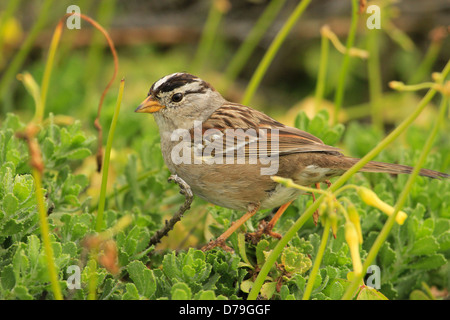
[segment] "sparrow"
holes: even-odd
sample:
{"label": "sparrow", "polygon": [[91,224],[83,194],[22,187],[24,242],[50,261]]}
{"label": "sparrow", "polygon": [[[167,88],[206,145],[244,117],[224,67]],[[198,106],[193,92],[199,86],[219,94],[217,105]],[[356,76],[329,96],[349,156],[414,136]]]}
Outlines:
{"label": "sparrow", "polygon": [[[184,180],[190,187],[193,194],[213,204],[223,207],[245,212],[232,226],[216,239],[201,249],[206,250],[219,246],[226,248],[225,240],[259,210],[279,208],[272,220],[263,228],[264,233],[277,237],[281,236],[271,231],[276,222],[292,201],[303,192],[293,188],[288,188],[272,180],[271,175],[292,179],[297,185],[308,186],[328,181],[330,178],[341,175],[360,160],[343,155],[338,148],[324,144],[320,139],[309,133],[283,124],[263,113],[250,107],[228,101],[207,82],[189,73],[179,72],[162,77],[152,85],[145,100],[139,105],[135,113],[152,113],[159,129],[162,156],[170,172]],[[408,174],[412,172],[412,167],[404,165],[370,161],[359,171],[366,172],[381,172],[393,174]],[[437,179],[450,177],[447,174],[423,168],[419,175]]]}

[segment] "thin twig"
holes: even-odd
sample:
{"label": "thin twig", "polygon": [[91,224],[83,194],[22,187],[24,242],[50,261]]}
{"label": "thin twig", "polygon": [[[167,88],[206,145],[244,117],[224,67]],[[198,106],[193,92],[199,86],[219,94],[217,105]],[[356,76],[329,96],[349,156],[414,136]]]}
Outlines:
{"label": "thin twig", "polygon": [[[117,53],[113,42],[107,31],[98,23],[94,20],[88,16],[80,13],[67,13],[61,18],[55,31],[56,32],[62,32],[62,26],[64,21],[70,16],[74,15],[78,16],[92,25],[96,29],[102,33],[106,40],[110,49],[114,62],[114,67],[113,74],[110,80],[103,91],[100,99],[97,111],[97,116],[94,122],[94,126],[98,132],[98,145],[96,157],[97,163],[97,171],[101,172],[103,160],[103,149],[102,145],[103,141],[103,132],[102,127],[100,123],[100,118],[103,102],[107,92],[114,82],[117,75],[119,66]],[[43,99],[45,99],[45,93],[44,95]],[[57,44],[56,42],[55,48]]]}
{"label": "thin twig", "polygon": [[175,224],[181,219],[183,215],[190,207],[193,200],[193,194],[191,189],[189,185],[182,179],[176,175],[171,175],[167,181],[173,181],[179,185],[180,189],[180,193],[185,196],[185,201],[176,214],[168,221],[167,219],[165,222],[165,226],[156,232],[152,237],[149,242],[149,246],[154,245],[160,242],[163,237],[167,235],[169,231],[173,229]]}

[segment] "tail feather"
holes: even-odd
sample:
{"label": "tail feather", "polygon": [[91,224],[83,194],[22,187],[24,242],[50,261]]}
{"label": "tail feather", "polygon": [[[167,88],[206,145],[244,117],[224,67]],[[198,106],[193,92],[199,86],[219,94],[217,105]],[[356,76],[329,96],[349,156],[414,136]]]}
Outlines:
{"label": "tail feather", "polygon": [[[413,172],[413,167],[404,165],[386,163],[374,161],[371,161],[365,165],[360,171],[365,172],[380,172],[394,174],[409,174]],[[428,169],[420,169],[419,175],[435,179],[450,178],[450,175],[440,172]],[[352,158],[346,158],[353,163],[352,165],[356,164],[360,159]]]}

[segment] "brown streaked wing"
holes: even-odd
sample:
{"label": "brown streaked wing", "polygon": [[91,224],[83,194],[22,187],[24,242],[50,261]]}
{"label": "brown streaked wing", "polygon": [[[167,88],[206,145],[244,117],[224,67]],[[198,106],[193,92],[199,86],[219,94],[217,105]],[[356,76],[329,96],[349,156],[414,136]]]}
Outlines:
{"label": "brown streaked wing", "polygon": [[[267,136],[267,151],[272,155],[278,154],[285,155],[294,153],[315,152],[324,152],[336,154],[340,154],[338,148],[326,145],[318,138],[311,134],[296,128],[286,126],[261,112],[242,105],[229,103],[216,110],[202,125],[202,133],[207,140],[210,141],[210,148],[215,148],[215,150],[227,150],[226,142],[225,138],[215,140],[211,138],[212,133],[219,131],[225,134],[225,129],[234,129],[235,141],[240,138],[248,142],[245,145],[245,156],[254,155],[258,155],[258,143],[254,140],[255,132],[259,142]],[[279,142],[277,152],[272,152],[271,136],[275,133],[276,128]],[[193,130],[191,128],[191,136],[194,140]],[[205,132],[211,134],[205,136]]]}

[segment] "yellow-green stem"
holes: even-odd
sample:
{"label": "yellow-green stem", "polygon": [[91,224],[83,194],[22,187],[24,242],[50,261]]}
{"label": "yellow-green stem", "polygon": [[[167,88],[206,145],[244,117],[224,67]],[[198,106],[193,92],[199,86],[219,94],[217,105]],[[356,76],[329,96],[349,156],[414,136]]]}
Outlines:
{"label": "yellow-green stem", "polygon": [[251,100],[267,70],[276,54],[287,36],[295,24],[307,7],[312,0],[302,0],[297,6],[272,42],[269,48],[262,59],[252,77],[249,84],[246,89],[243,100],[242,99],[242,104],[247,105],[251,102]]}
{"label": "yellow-green stem", "polygon": [[[91,40],[91,44],[89,48],[85,62],[84,82],[86,90],[84,100],[82,104],[85,109],[90,109],[85,111],[90,114],[91,110],[91,105],[92,97],[97,97],[97,84],[99,81],[99,74],[102,64],[101,62],[104,57],[104,46],[100,44],[103,36],[98,33],[94,33]],[[116,0],[104,0],[100,2],[97,11],[96,20],[105,30],[109,27],[115,11],[116,5]]]}
{"label": "yellow-green stem", "polygon": [[[386,137],[373,149],[337,180],[333,184],[328,190],[331,192],[335,192],[352,176],[396,139],[400,134],[406,130],[412,122],[416,119],[431,100],[436,93],[436,89],[430,89],[413,112],[395,129]],[[248,296],[249,300],[255,300],[271,268],[274,264],[276,260],[281,253],[283,249],[296,233],[318,208],[327,195],[324,194],[319,197],[310,207],[308,207],[300,217],[277,244],[262,267]],[[442,79],[446,78],[450,71],[450,60],[446,65],[442,73]],[[387,221],[395,222],[395,215],[392,215]]]}
{"label": "yellow-green stem", "polygon": [[353,296],[359,284],[366,272],[368,267],[370,266],[376,257],[381,247],[388,236],[395,222],[395,219],[398,213],[402,208],[407,198],[415,180],[418,175],[420,170],[424,165],[429,152],[432,148],[433,144],[446,113],[448,105],[448,99],[444,94],[443,97],[440,108],[439,115],[434,126],[433,126],[429,136],[425,144],[421,154],[406,184],[396,203],[393,214],[388,218],[380,233],[376,239],[369,252],[363,265],[363,269],[362,274],[355,276],[352,282],[346,291],[342,299],[351,299]]}
{"label": "yellow-green stem", "polygon": [[222,90],[226,92],[229,86],[235,79],[237,77],[259,42],[283,6],[286,0],[272,0],[268,5],[240,47],[235,55],[234,55],[225,72],[225,84]]}
{"label": "yellow-green stem", "polygon": [[415,91],[432,88],[436,87],[438,85],[434,82],[423,82],[418,84],[412,85],[406,85],[402,82],[396,81],[393,81],[389,82],[389,85],[392,89],[400,91]]}
{"label": "yellow-green stem", "polygon": [[369,86],[370,100],[372,115],[372,122],[374,127],[382,131],[383,125],[383,119],[381,99],[382,99],[382,86],[380,70],[379,51],[379,37],[380,33],[378,29],[368,30],[368,49],[369,53],[368,62],[368,78]]}
{"label": "yellow-green stem", "polygon": [[46,259],[49,277],[53,294],[56,300],[61,300],[63,299],[60,286],[59,287],[58,276],[55,266],[53,250],[51,245],[50,236],[50,232],[45,208],[44,197],[42,190],[41,173],[40,171],[34,168],[32,172],[34,178],[35,184],[35,192],[36,196],[39,215],[40,227],[43,244],[46,255]]}
{"label": "yellow-green stem", "polygon": [[57,48],[60,40],[63,29],[63,24],[61,20],[55,29],[51,42],[48,55],[47,61],[44,72],[41,85],[41,101],[39,113],[36,114],[35,120],[39,122],[43,120],[44,113],[46,101],[50,79],[55,57]]}
{"label": "yellow-green stem", "polygon": [[438,57],[442,46],[442,41],[433,41],[427,51],[423,59],[413,75],[408,82],[408,84],[413,84],[425,80],[425,77],[431,73],[432,67],[434,63]]}
{"label": "yellow-green stem", "polygon": [[359,0],[352,0],[352,17],[351,24],[346,44],[346,50],[341,67],[338,80],[334,101],[334,109],[335,107],[334,116],[334,124],[337,124],[340,111],[342,105],[345,88],[346,79],[348,71],[350,58],[350,48],[352,48],[354,43],[359,17],[358,11],[359,9]]}
{"label": "yellow-green stem", "polygon": [[326,219],[325,225],[324,227],[320,245],[315,259],[314,264],[309,276],[308,282],[303,295],[302,299],[307,301],[310,297],[312,292],[316,277],[318,273],[322,260],[325,251],[329,236],[331,224],[329,219]]}
{"label": "yellow-green stem", "polygon": [[103,222],[103,216],[105,205],[106,191],[107,185],[110,156],[114,134],[120,110],[121,103],[123,94],[124,86],[125,81],[122,79],[120,84],[118,97],[115,110],[111,124],[106,145],[102,169],[102,179],[99,199],[97,215],[96,226],[96,232],[100,232],[102,228]]}
{"label": "yellow-green stem", "polygon": [[321,39],[321,49],[320,62],[318,74],[316,87],[315,94],[315,108],[316,112],[318,112],[322,101],[325,89],[328,59],[329,51],[329,38],[322,34]]}
{"label": "yellow-green stem", "polygon": [[97,248],[93,248],[90,253],[89,263],[89,270],[88,293],[88,300],[95,300],[97,295],[96,290],[97,292],[97,260],[96,258],[98,254],[98,252]]}
{"label": "yellow-green stem", "polygon": [[191,67],[194,73],[201,73],[202,68],[205,64],[205,62],[212,49],[217,32],[219,26],[222,19],[223,13],[219,7],[216,0],[211,0],[211,7],[203,30],[198,48],[193,62]]}

